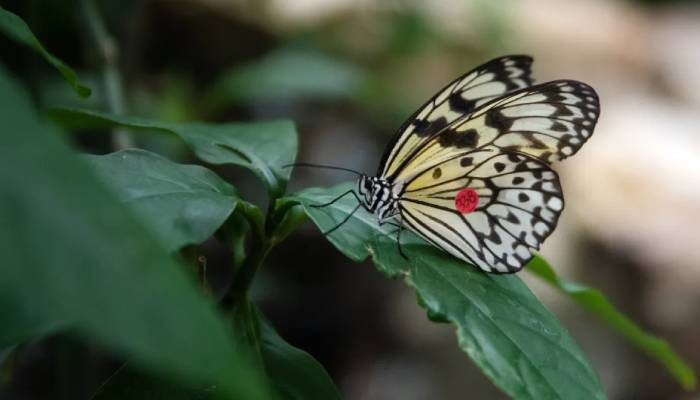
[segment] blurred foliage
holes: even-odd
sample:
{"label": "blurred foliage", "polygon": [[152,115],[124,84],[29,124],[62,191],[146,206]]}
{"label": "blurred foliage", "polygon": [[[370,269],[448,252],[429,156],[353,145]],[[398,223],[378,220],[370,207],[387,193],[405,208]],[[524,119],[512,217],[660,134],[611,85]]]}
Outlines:
{"label": "blurred foliage", "polygon": [[[254,306],[251,310],[253,314],[248,316],[256,321],[260,337],[260,361],[271,379],[271,383],[282,400],[336,400],[341,398],[331,379],[321,365],[307,353],[290,345],[282,339]],[[144,374],[125,364],[103,384],[93,398],[95,400],[139,399],[200,400],[215,398],[217,390],[214,386],[198,388],[185,387]]]}
{"label": "blurred foliage", "polygon": [[352,97],[356,90],[364,84],[363,72],[359,69],[338,61],[321,53],[288,49],[275,52],[251,64],[229,71],[215,83],[209,100],[211,108],[229,106],[232,102],[261,103],[272,101],[292,101],[307,98],[332,100]]}
{"label": "blurred foliage", "polygon": [[[340,18],[292,32],[267,31],[241,16],[233,36],[237,41],[258,38],[221,57],[219,45],[205,35],[220,28],[229,37],[231,16],[214,14],[201,4],[184,2],[189,11],[158,14],[159,30],[170,47],[162,48],[137,35],[147,31],[144,21],[160,2],[34,1],[19,6],[40,26],[37,35],[54,44],[59,38],[68,43],[69,57],[84,65],[86,82],[96,82],[91,99],[77,99],[68,88],[84,98],[91,92],[74,71],[44,47],[20,17],[0,7],[0,32],[37,52],[64,77],[33,72],[31,59],[5,59],[27,84],[27,91],[3,70],[0,74],[0,144],[1,221],[14,229],[0,231],[0,243],[7,267],[0,269],[0,349],[0,386],[13,380],[13,356],[24,351],[22,343],[64,331],[127,361],[101,388],[94,398],[153,398],[338,399],[341,395],[323,366],[307,353],[290,345],[274,329],[247,293],[268,253],[309,218],[325,231],[352,209],[348,200],[324,209],[311,208],[351,187],[314,188],[284,197],[297,149],[297,133],[292,121],[202,123],[194,120],[232,121],[279,110],[283,117],[293,116],[296,106],[329,103],[337,107],[359,106],[389,133],[422,99],[401,73],[409,68],[425,68],[416,60],[440,56],[456,74],[489,51],[507,47],[507,24],[497,3],[476,1],[483,18],[476,29],[487,46],[472,48],[447,37],[416,9],[390,13],[377,32],[358,29],[353,18]],[[412,256],[407,264],[397,253],[395,241],[370,216],[358,214],[328,238],[341,252],[356,262],[370,257],[379,271],[412,287],[431,320],[455,324],[459,346],[498,387],[516,399],[564,398],[577,399],[605,398],[597,376],[567,332],[517,277],[484,275],[406,233],[404,250]],[[610,305],[600,292],[558,278],[542,258],[536,257],[529,269],[570,296],[668,368],[685,388],[695,387],[694,373],[665,343],[646,333]],[[212,241],[226,248],[226,268],[234,277],[220,296],[195,279],[207,261],[191,256]],[[266,208],[249,202],[230,183],[228,165],[247,168],[267,188]],[[193,15],[208,12],[203,37],[177,36]],[[116,134],[123,134],[142,148],[112,152]],[[50,107],[51,124],[36,115],[36,105]],[[77,156],[65,141],[89,155]],[[200,165],[182,164],[169,159],[191,162],[193,156]],[[150,118],[128,116],[128,109]],[[134,54],[149,56],[134,61]]]}
{"label": "blurred foliage", "polygon": [[11,38],[33,49],[43,56],[45,60],[59,71],[68,83],[79,96],[84,97],[88,97],[91,93],[91,89],[79,82],[78,77],[74,70],[66,65],[59,59],[45,49],[23,20],[14,14],[0,7],[0,28],[6,36]]}
{"label": "blurred foliage", "polygon": [[662,364],[687,391],[695,388],[697,383],[694,371],[671,347],[667,342],[645,332],[635,323],[616,309],[599,290],[587,287],[578,283],[565,280],[558,277],[550,265],[540,256],[534,258],[532,262],[527,265],[527,269],[537,276],[569,296],[580,305],[599,318],[612,328],[619,332],[628,341]]}
{"label": "blurred foliage", "polygon": [[0,207],[0,219],[14,230],[0,230],[0,243],[7,267],[0,269],[1,315],[0,348],[67,326],[112,348],[133,354],[136,362],[161,374],[175,375],[185,380],[215,384],[228,395],[249,398],[266,398],[260,378],[250,369],[242,366],[244,361],[231,342],[222,322],[213,311],[210,301],[202,297],[160,245],[142,229],[142,224],[87,172],[87,166],[62,143],[55,128],[37,119],[25,92],[3,71],[0,75],[0,117],[4,123],[0,177],[4,189]]}

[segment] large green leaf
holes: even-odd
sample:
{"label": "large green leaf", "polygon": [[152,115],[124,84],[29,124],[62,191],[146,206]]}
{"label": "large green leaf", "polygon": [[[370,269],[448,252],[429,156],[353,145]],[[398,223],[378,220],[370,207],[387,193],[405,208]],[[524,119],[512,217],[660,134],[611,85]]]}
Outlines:
{"label": "large green leaf", "polygon": [[121,400],[125,399],[134,400],[210,400],[216,398],[217,391],[215,386],[191,387],[158,378],[133,368],[129,363],[125,363],[105,382],[99,388],[90,400]]}
{"label": "large green leaf", "polygon": [[79,96],[84,98],[90,96],[91,92],[90,88],[82,84],[79,80],[75,71],[68,66],[44,48],[44,47],[32,32],[25,22],[18,16],[0,7],[0,30],[10,38],[33,49],[43,56],[45,60],[58,70],[71,87]]}
{"label": "large green leaf", "polygon": [[[330,240],[344,253],[357,261],[370,254],[379,269],[390,276],[403,278],[406,283],[415,288],[418,295],[432,317],[450,321],[456,325],[459,345],[497,386],[516,399],[601,399],[605,397],[595,373],[566,330],[515,275],[493,275],[485,274],[406,233],[406,243],[403,247],[409,261],[403,259],[398,253],[394,236],[382,233],[374,217],[361,210],[343,226],[330,235]],[[299,193],[295,199],[301,202],[312,220],[323,230],[327,230],[343,219],[358,204],[351,195],[327,207],[315,208],[308,205],[325,203],[354,186],[346,184],[330,189],[310,189]]]}
{"label": "large green leaf", "polygon": [[234,329],[241,343],[246,343],[249,350],[248,354],[263,366],[279,398],[286,400],[339,400],[341,397],[333,382],[321,364],[307,353],[290,345],[278,334],[254,304],[246,298],[236,304],[231,315]]}
{"label": "large green leaf", "polygon": [[261,352],[266,371],[272,383],[277,390],[281,398],[287,400],[339,400],[341,397],[331,378],[320,363],[307,353],[287,343],[259,313],[260,319]]}
{"label": "large green leaf", "polygon": [[47,332],[50,328],[69,323],[77,333],[131,357],[136,364],[157,374],[197,385],[216,385],[228,398],[267,399],[267,391],[258,372],[247,363],[233,344],[226,326],[217,314],[214,304],[198,290],[180,265],[175,263],[161,245],[139,222],[88,170],[86,163],[71,153],[62,141],[60,132],[35,117],[27,94],[0,69],[0,118],[2,125],[0,136],[0,187],[0,252],[3,258],[0,279],[0,346]]}
{"label": "large green leaf", "polygon": [[168,249],[174,251],[185,245],[201,243],[212,235],[229,216],[236,206],[237,194],[234,188],[211,171],[201,166],[177,164],[157,154],[142,150],[130,149],[102,156],[92,155],[86,156],[88,162],[108,186],[113,188],[119,200],[132,206],[154,231]]}
{"label": "large green leaf", "polygon": [[284,193],[291,169],[283,166],[293,163],[297,149],[297,138],[293,123],[289,121],[278,121],[247,123],[208,124],[202,123],[167,123],[134,117],[125,117],[102,112],[82,109],[54,109],[50,112],[54,119],[69,128],[102,127],[113,127],[118,126],[136,129],[162,130],[178,135],[192,148],[199,159],[212,164],[235,164],[249,169],[265,182],[272,195],[276,197]]}
{"label": "large green leaf", "polygon": [[551,267],[543,258],[537,256],[527,265],[527,269],[548,283],[569,296],[575,301],[610,326],[638,348],[661,363],[669,372],[687,391],[696,388],[696,377],[691,367],[679,356],[673,350],[667,342],[644,331],[635,323],[617,310],[599,290],[559,278]]}
{"label": "large green leaf", "polygon": [[[290,345],[284,341],[254,305],[246,302],[244,315],[234,320],[236,331],[241,333],[251,328],[256,332],[251,332],[250,339],[256,342],[250,344],[254,352],[258,353],[265,370],[280,399],[287,400],[341,400],[340,394],[322,365],[307,353]],[[131,368],[128,363],[104,383],[92,400],[133,399],[202,400],[215,398],[217,391],[215,387],[185,387],[144,374]],[[246,324],[245,328],[239,324]]]}

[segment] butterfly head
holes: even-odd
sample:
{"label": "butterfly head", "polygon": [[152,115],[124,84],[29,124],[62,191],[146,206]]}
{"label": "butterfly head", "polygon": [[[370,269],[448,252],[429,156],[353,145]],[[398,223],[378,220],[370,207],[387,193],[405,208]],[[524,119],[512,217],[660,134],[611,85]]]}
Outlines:
{"label": "butterfly head", "polygon": [[366,210],[377,215],[380,224],[386,219],[396,214],[397,212],[398,197],[392,192],[393,184],[386,179],[361,175],[358,184],[358,191],[363,205]]}

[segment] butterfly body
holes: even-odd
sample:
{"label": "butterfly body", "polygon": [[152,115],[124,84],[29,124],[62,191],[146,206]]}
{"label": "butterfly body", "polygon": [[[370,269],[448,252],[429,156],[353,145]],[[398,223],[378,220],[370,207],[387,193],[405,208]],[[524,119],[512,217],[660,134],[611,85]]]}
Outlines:
{"label": "butterfly body", "polygon": [[402,194],[401,191],[396,191],[397,187],[388,180],[389,179],[369,176],[362,174],[358,181],[358,192],[360,196],[360,201],[363,206],[368,212],[376,214],[378,218],[378,222],[382,224],[387,220],[398,215],[398,202]]}
{"label": "butterfly body", "polygon": [[376,176],[361,175],[355,197],[366,210],[376,215],[381,225],[392,219],[394,224],[412,231],[433,245],[488,272],[511,273],[520,270],[532,257],[531,251],[538,248],[553,230],[564,207],[564,202],[558,175],[548,164],[574,155],[591,135],[599,115],[598,96],[590,86],[574,80],[559,80],[533,86],[530,74],[531,58],[526,56],[506,56],[489,61],[451,82],[411,116],[399,129],[385,151]]}

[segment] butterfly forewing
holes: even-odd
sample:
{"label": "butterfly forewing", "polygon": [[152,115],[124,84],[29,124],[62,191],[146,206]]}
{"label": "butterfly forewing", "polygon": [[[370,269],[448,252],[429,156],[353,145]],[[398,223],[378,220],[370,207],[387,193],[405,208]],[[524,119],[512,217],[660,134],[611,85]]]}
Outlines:
{"label": "butterfly forewing", "polygon": [[507,56],[492,60],[456,79],[435,95],[408,120],[401,126],[388,147],[379,168],[378,176],[388,176],[394,174],[400,167],[401,163],[411,157],[413,151],[447,126],[463,118],[485,103],[509,92],[523,88],[532,84],[530,66],[533,60],[527,56]]}
{"label": "butterfly forewing", "polygon": [[394,170],[392,177],[396,182],[406,180],[451,158],[457,153],[489,148],[495,151],[523,153],[546,162],[550,162],[563,159],[575,153],[591,135],[599,114],[598,98],[594,90],[587,85],[576,81],[562,80],[547,83],[516,91],[487,103],[462,120],[458,121],[422,143],[413,150],[411,157],[403,161]]}
{"label": "butterfly forewing", "polygon": [[[412,230],[428,241],[459,258],[471,263],[488,272],[508,273],[520,270],[532,256],[530,250],[537,249],[554,228],[564,205],[557,174],[545,164],[526,155],[485,150],[474,152],[441,164],[425,174],[430,176],[430,185],[419,177],[407,185],[399,203],[403,221]],[[467,214],[462,212],[455,206],[455,199],[464,188],[474,190],[478,196],[478,203],[475,209]]]}

